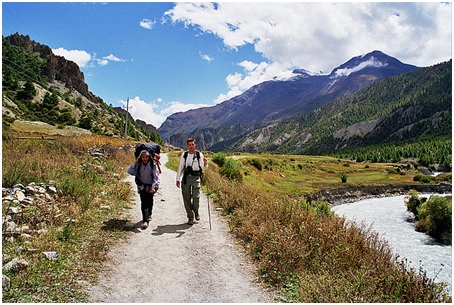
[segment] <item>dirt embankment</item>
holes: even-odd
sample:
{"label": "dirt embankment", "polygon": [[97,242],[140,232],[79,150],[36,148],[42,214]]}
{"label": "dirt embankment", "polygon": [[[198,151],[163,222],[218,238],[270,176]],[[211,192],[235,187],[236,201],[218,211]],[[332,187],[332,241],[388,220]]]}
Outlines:
{"label": "dirt embankment", "polygon": [[321,190],[311,195],[313,201],[317,202],[326,201],[333,205],[336,205],[358,201],[363,199],[403,195],[407,195],[410,190],[415,190],[421,193],[440,193],[438,194],[452,193],[452,185],[443,183],[441,184],[420,184],[400,186],[379,186],[357,187],[348,187],[340,189],[330,190]]}

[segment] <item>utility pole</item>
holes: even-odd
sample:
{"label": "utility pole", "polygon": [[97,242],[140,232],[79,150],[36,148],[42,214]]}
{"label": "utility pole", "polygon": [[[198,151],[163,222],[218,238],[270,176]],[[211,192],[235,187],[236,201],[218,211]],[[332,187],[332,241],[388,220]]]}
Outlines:
{"label": "utility pole", "polygon": [[126,108],[126,114],[125,127],[125,131],[124,138],[127,139],[127,130],[128,124],[129,110],[130,106],[129,108],[129,98],[128,96],[127,103],[127,104],[125,108]]}

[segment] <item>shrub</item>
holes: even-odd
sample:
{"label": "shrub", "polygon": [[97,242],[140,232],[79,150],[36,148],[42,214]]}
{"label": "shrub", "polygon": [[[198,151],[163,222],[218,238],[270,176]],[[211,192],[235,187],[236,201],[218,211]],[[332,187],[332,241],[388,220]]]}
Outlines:
{"label": "shrub", "polygon": [[413,179],[414,181],[418,181],[422,183],[431,183],[431,178],[427,176],[421,175],[415,175]]}
{"label": "shrub", "polygon": [[256,168],[261,171],[263,169],[263,165],[260,159],[254,158],[249,160],[249,163]]}
{"label": "shrub", "polygon": [[220,170],[220,174],[230,180],[235,181],[242,181],[242,176],[238,162],[231,158],[227,158],[225,161],[224,165],[222,166]]}
{"label": "shrub", "polygon": [[426,202],[422,204],[418,210],[419,220],[417,224],[417,229],[426,232],[431,236],[445,243],[451,244],[452,228],[452,203],[445,198],[440,196],[435,196],[430,197]]}
{"label": "shrub", "polygon": [[348,178],[346,174],[344,173],[342,173],[340,178],[341,178],[342,183],[346,183],[347,182],[347,178]]}
{"label": "shrub", "polygon": [[422,199],[418,197],[419,193],[418,192],[414,190],[410,190],[409,195],[405,197],[405,203],[407,207],[407,211],[411,212],[414,214],[416,219],[418,219],[418,210],[422,203],[423,203],[423,199]]}
{"label": "shrub", "polygon": [[218,165],[218,166],[222,167],[226,161],[227,156],[226,155],[225,153],[219,152],[215,154],[214,154],[212,158],[212,161]]}

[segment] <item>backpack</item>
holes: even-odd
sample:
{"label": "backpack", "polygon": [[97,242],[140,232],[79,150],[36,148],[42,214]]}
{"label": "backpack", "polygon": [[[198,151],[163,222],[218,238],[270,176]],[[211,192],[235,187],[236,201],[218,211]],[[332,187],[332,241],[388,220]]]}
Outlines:
{"label": "backpack", "polygon": [[[200,165],[200,153],[197,149],[195,152],[196,159],[197,157],[197,163],[198,161]],[[185,151],[183,156],[184,160],[184,164],[186,164],[186,160],[188,157],[188,153],[190,152],[186,151]],[[202,171],[201,169],[200,171]]]}
{"label": "backpack", "polygon": [[[198,163],[199,161],[199,167],[200,165],[200,152],[198,151],[196,151],[196,156]],[[185,161],[185,165],[186,163],[187,158],[188,154],[188,151],[185,151],[183,156]],[[200,172],[202,172],[202,169],[200,169]]]}
{"label": "backpack", "polygon": [[151,157],[154,157],[155,154],[160,154],[160,146],[158,145],[149,144],[145,143],[142,143],[137,145],[134,152],[135,158],[138,158],[139,156],[141,151],[146,150],[150,153]]}
{"label": "backpack", "polygon": [[[199,171],[201,179],[203,179],[203,175],[202,168],[200,165],[200,152],[198,151],[196,151],[196,156],[200,169]],[[183,155],[184,161],[185,166],[186,166],[186,162],[188,154],[188,151],[185,151]],[[184,168],[183,171],[185,174],[183,176],[183,184],[186,184],[186,168]],[[187,167],[190,168],[192,171],[192,167]]]}

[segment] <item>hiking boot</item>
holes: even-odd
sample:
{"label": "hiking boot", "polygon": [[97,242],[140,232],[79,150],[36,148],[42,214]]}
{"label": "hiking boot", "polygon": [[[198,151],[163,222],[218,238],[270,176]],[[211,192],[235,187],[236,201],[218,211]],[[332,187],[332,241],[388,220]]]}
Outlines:
{"label": "hiking boot", "polygon": [[196,213],[195,218],[198,222],[200,220],[200,216],[201,215],[197,214]]}
{"label": "hiking boot", "polygon": [[188,224],[189,225],[193,225],[194,223],[193,219],[188,219],[187,225]]}
{"label": "hiking boot", "polygon": [[148,222],[143,222],[141,226],[142,229],[146,229],[148,226]]}

